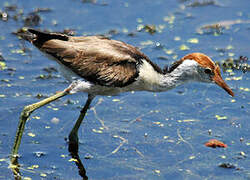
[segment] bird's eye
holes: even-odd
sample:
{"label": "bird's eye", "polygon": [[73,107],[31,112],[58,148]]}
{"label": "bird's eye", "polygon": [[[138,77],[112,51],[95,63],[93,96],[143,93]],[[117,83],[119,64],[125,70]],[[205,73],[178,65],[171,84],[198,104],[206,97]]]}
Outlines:
{"label": "bird's eye", "polygon": [[209,68],[207,68],[203,71],[207,74],[212,74],[212,70]]}

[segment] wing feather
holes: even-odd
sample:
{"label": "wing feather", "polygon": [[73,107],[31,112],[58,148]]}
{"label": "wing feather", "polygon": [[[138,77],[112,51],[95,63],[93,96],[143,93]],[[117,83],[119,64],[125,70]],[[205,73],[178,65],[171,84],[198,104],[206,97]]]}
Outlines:
{"label": "wing feather", "polygon": [[55,57],[59,61],[63,64],[71,69],[75,73],[85,79],[95,84],[106,86],[123,87],[135,81],[139,74],[137,66],[140,64],[142,59],[148,59],[144,54],[139,51],[134,47],[126,44],[120,41],[110,40],[106,38],[101,38],[94,36],[90,37],[82,37],[76,41],[74,36],[68,41],[54,39],[46,41],[41,47],[40,50]]}

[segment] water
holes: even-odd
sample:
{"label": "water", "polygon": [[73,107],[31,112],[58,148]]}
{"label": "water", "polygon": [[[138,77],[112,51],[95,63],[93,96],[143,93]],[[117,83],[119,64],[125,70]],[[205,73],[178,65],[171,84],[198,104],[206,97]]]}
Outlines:
{"label": "water", "polygon": [[[213,179],[250,179],[250,165],[249,156],[250,152],[249,123],[249,74],[234,70],[233,75],[228,72],[223,72],[223,77],[235,93],[235,98],[231,97],[215,85],[194,83],[185,85],[170,91],[158,94],[145,92],[127,93],[114,97],[97,97],[92,104],[92,108],[88,113],[79,132],[80,141],[79,154],[89,179]],[[0,71],[0,173],[0,179],[14,179],[9,164],[9,156],[13,143],[19,116],[24,106],[38,101],[37,94],[48,96],[67,87],[67,83],[58,71],[52,69],[50,74],[43,69],[50,68],[59,69],[56,63],[49,60],[31,45],[20,40],[11,33],[24,26],[24,18],[36,8],[51,8],[50,12],[40,12],[41,21],[33,28],[47,29],[55,31],[63,31],[63,29],[72,29],[79,35],[108,34],[111,38],[121,40],[138,47],[154,61],[162,67],[173,62],[188,53],[198,51],[206,54],[216,61],[220,62],[230,57],[237,58],[242,55],[249,57],[249,36],[250,24],[249,1],[243,0],[239,3],[235,1],[226,0],[218,2],[212,1],[195,6],[195,1],[151,1],[147,0],[143,1],[100,1],[84,3],[76,0],[63,0],[23,1],[12,0],[0,2],[0,12],[6,12],[5,6],[16,5],[16,11],[7,11],[10,18],[6,21],[0,20],[0,51],[4,59],[5,69]],[[81,179],[78,170],[67,149],[67,144],[65,140],[79,114],[80,107],[86,101],[86,95],[78,94],[65,97],[34,112],[27,123],[19,152],[20,156],[21,172],[23,178],[42,179]],[[203,144],[213,137],[227,144],[229,148],[221,149],[210,149]],[[221,29],[202,29],[203,33],[199,33],[200,27],[226,21],[228,26]],[[150,34],[144,30],[139,31],[142,25],[156,25],[156,33]],[[230,169],[218,167],[223,163],[230,163],[236,167]],[[217,120],[216,115],[225,119]],[[18,20],[12,19],[16,14]],[[26,52],[21,51],[25,46]],[[233,76],[237,80],[230,80]],[[42,78],[50,75],[51,78]]]}

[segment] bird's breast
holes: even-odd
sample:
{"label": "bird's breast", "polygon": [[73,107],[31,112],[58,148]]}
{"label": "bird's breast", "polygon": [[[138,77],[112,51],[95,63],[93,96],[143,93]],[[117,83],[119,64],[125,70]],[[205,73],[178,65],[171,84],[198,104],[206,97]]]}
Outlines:
{"label": "bird's breast", "polygon": [[137,80],[139,85],[141,86],[141,89],[143,89],[147,91],[157,91],[157,87],[160,86],[160,83],[163,75],[159,73],[152,67],[150,63],[149,63],[145,60],[142,61],[144,62],[140,65],[139,70],[139,76]]}

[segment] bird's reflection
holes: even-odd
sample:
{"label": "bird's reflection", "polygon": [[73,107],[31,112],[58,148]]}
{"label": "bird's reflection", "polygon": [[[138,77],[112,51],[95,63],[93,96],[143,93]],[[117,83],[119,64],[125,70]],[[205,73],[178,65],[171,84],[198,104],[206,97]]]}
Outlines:
{"label": "bird's reflection", "polygon": [[[68,150],[76,165],[78,169],[79,173],[83,180],[87,180],[88,178],[86,175],[86,171],[82,162],[78,154],[78,150],[79,144],[78,137],[77,133],[81,123],[86,113],[92,99],[92,96],[88,96],[88,98],[87,102],[82,109],[76,123],[72,129],[70,134],[69,137]],[[22,179],[21,173],[20,170],[20,165],[18,162],[18,151],[21,140],[22,135],[24,130],[25,124],[30,114],[30,113],[34,111],[34,109],[32,109],[32,111],[28,113],[28,115],[22,112],[21,116],[21,120],[18,126],[18,129],[16,133],[16,136],[10,159],[10,166],[9,166],[13,173],[14,177],[14,179],[18,179],[16,180]],[[28,106],[29,108],[34,106],[36,107],[41,105],[39,104],[42,102],[42,103],[41,107],[42,106],[52,101],[68,94],[68,93],[64,91],[59,94],[59,93],[44,100],[46,102],[43,102],[42,101]]]}
{"label": "bird's reflection", "polygon": [[87,177],[85,168],[78,154],[78,149],[72,149],[72,147],[70,147],[70,142],[69,145],[69,149],[68,147],[71,157],[76,160],[74,161],[78,169],[79,174],[82,178],[84,180],[88,180],[88,177]]}
{"label": "bird's reflection", "polygon": [[[84,166],[78,154],[79,145],[78,136],[77,131],[78,133],[78,128],[79,128],[82,121],[83,120],[86,113],[88,109],[91,102],[92,98],[91,96],[88,96],[88,99],[86,103],[80,112],[80,114],[78,118],[76,123],[70,133],[69,138],[68,146],[68,150],[72,158],[76,160],[74,161],[78,169],[79,174],[82,178],[84,180],[88,180],[88,178],[86,175],[86,171]],[[80,122],[79,124],[77,123]]]}
{"label": "bird's reflection", "polygon": [[[82,178],[84,180],[88,180],[88,177],[87,177],[85,168],[78,154],[78,144],[74,144],[72,147],[72,143],[69,143],[68,146],[68,150],[70,154],[70,155],[74,160],[76,166],[77,166],[79,174]],[[11,169],[15,180],[21,180],[22,178],[20,170],[20,164],[18,162],[18,156],[12,156],[11,158],[11,162],[10,169]]]}

